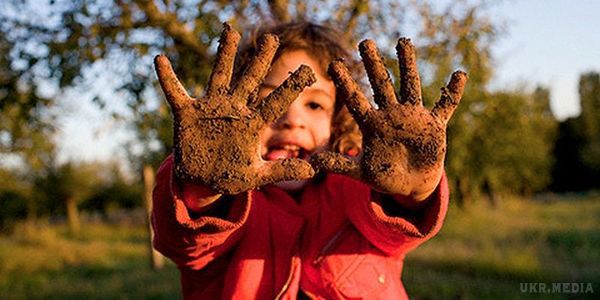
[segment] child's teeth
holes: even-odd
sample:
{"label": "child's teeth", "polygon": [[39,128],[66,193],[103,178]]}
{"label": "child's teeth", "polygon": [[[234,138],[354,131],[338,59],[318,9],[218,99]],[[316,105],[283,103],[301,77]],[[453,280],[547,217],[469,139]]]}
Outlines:
{"label": "child's teeth", "polygon": [[287,144],[289,145],[283,145],[283,147],[282,148],[286,150],[293,151],[297,151],[299,148],[299,146],[295,145],[291,145]]}

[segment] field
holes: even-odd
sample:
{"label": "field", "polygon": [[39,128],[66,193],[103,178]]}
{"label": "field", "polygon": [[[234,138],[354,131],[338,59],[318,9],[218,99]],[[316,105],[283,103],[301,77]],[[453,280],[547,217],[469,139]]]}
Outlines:
{"label": "field", "polygon": [[[403,280],[412,299],[563,299],[597,298],[600,291],[600,195],[562,197],[549,201],[526,201],[506,198],[495,210],[481,201],[462,211],[452,206],[441,234],[407,256]],[[0,236],[0,299],[79,298],[91,299],[120,298],[172,299],[180,297],[178,270],[169,262],[161,271],[152,271],[149,267],[144,228],[140,225],[85,223],[80,234],[71,235],[63,225],[50,225],[46,224],[34,226],[19,225],[11,236]],[[553,293],[540,293],[538,284],[522,293],[520,283],[545,283],[551,291],[552,283],[580,283]],[[590,283],[594,293],[571,293],[575,288],[587,287]]]}

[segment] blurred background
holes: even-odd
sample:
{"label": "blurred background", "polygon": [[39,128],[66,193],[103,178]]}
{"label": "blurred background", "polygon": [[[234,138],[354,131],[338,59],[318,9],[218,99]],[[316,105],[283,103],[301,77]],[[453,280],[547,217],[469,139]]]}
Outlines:
{"label": "blurred background", "polygon": [[[426,105],[432,106],[452,71],[459,68],[469,72],[469,81],[462,103],[449,125],[449,144],[446,168],[451,184],[452,204],[444,227],[438,236],[408,256],[402,280],[413,299],[454,299],[591,298],[600,292],[600,73],[600,2],[590,0],[568,1],[465,1],[387,1],[237,0],[233,1],[105,0],[75,1],[3,0],[0,12],[0,298],[177,298],[180,294],[177,267],[151,251],[147,217],[149,195],[154,182],[154,172],[171,150],[171,114],[162,97],[152,65],[153,57],[162,52],[170,57],[178,74],[193,95],[200,95],[209,74],[223,21],[228,21],[246,37],[256,26],[302,18],[339,28],[355,45],[364,38],[375,39],[394,78],[398,74],[394,48],[397,37],[408,36],[416,43]],[[521,283],[582,283],[583,290],[543,294],[534,290],[521,291]]]}

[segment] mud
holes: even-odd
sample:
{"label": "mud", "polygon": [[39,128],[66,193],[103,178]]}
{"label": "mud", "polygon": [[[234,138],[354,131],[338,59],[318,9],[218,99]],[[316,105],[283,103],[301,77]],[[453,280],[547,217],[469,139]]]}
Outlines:
{"label": "mud", "polygon": [[375,104],[376,102],[380,108],[388,107],[397,101],[393,85],[389,75],[375,44],[372,40],[365,40],[359,44],[359,51],[373,90]]}
{"label": "mud", "polygon": [[400,102],[413,104],[422,103],[421,96],[421,84],[416,62],[416,50],[410,39],[406,38],[399,38],[396,48],[397,56],[399,62],[400,80]]}
{"label": "mud", "polygon": [[233,70],[235,58],[241,35],[228,24],[224,22],[224,27],[219,42],[219,47],[216,56],[212,72],[207,86],[206,95],[211,98],[220,95],[224,95],[228,92]]}
{"label": "mud", "polygon": [[258,132],[267,124],[282,115],[305,87],[314,83],[316,79],[309,67],[302,66],[288,77],[284,82],[267,97],[255,105],[248,106],[248,99],[262,82],[269,68],[274,54],[278,46],[278,39],[272,35],[264,36],[259,43],[259,50],[238,82],[235,88],[230,88],[231,75],[239,34],[226,24],[212,74],[205,96],[199,99],[189,97],[177,79],[167,58],[159,55],[155,61],[157,73],[166,98],[172,109],[174,122],[174,140],[175,174],[181,180],[199,183],[208,186],[217,192],[225,194],[235,194],[274,182],[312,178],[314,171],[308,162],[298,159],[292,159],[273,161],[265,161],[260,157]]}
{"label": "mud", "polygon": [[448,85],[442,89],[442,96],[431,112],[422,106],[420,81],[417,69],[415,48],[409,39],[399,39],[397,48],[401,72],[401,87],[399,100],[395,94],[391,81],[375,45],[371,40],[360,43],[359,50],[373,89],[375,102],[379,105],[379,110],[372,107],[351,76],[342,61],[335,61],[331,63],[328,72],[333,79],[337,89],[345,100],[349,110],[359,125],[363,136],[363,150],[360,157],[353,159],[329,153],[318,154],[311,162],[315,169],[350,175],[368,183],[373,187],[384,192],[395,192],[403,190],[408,184],[408,175],[415,172],[426,173],[442,165],[446,152],[446,124],[459,102],[466,82],[466,73],[459,71],[454,73]]}

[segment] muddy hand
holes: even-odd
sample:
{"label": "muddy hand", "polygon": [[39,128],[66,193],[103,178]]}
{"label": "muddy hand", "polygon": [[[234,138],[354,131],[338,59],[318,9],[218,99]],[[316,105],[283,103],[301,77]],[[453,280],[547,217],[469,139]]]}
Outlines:
{"label": "muddy hand", "polygon": [[265,125],[274,121],[286,111],[288,107],[305,87],[317,81],[309,67],[301,66],[270,94],[261,101],[248,103],[251,94],[259,87],[269,68],[279,43],[276,35],[265,35],[260,39],[257,53],[248,66],[247,70],[232,87],[231,82],[234,60],[240,38],[240,34],[225,23],[213,70],[204,96],[198,100],[189,96],[177,78],[168,59],[162,55],[155,57],[155,68],[163,91],[172,110],[174,121],[174,151],[176,176],[182,180],[205,184],[217,192],[227,194],[235,194],[273,182],[311,178],[314,173],[312,167],[305,161],[298,159],[289,159],[273,161],[264,161],[260,156],[259,132]]}
{"label": "muddy hand", "polygon": [[342,61],[335,61],[330,64],[328,71],[346,102],[346,105],[361,129],[363,136],[363,152],[357,158],[348,158],[342,155],[330,152],[321,153],[311,162],[316,169],[320,170],[347,174],[368,183],[373,187],[384,192],[404,192],[411,186],[411,176],[416,173],[425,174],[439,170],[440,176],[446,151],[446,126],[461,98],[467,78],[466,73],[459,71],[454,72],[447,86],[442,89],[441,96],[434,108],[430,111],[423,107],[419,75],[417,71],[415,49],[409,39],[401,38],[396,48],[399,61],[401,88],[397,98],[391,80],[374,42],[370,40],[363,41],[358,47],[374,93],[374,102],[378,105],[378,110],[370,104],[353,79]]}

